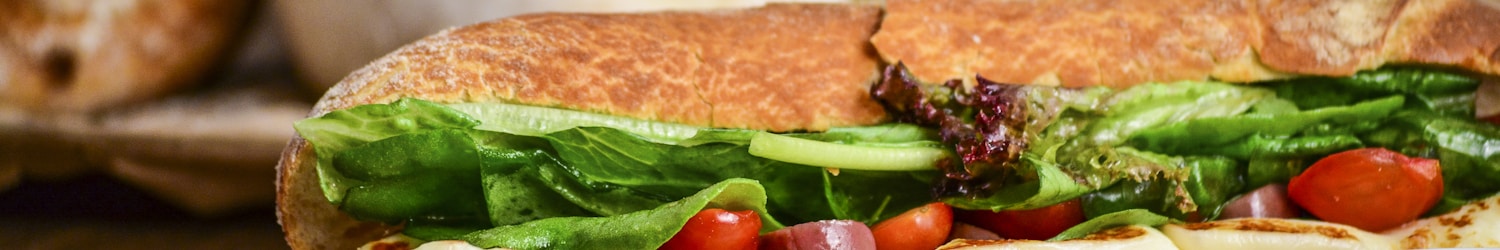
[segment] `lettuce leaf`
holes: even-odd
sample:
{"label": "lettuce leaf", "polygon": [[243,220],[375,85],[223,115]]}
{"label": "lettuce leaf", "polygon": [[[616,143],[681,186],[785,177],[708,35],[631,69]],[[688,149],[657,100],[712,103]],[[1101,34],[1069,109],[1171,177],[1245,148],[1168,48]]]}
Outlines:
{"label": "lettuce leaf", "polygon": [[1330,107],[1294,113],[1278,114],[1248,114],[1234,117],[1212,118],[1204,118],[1161,126],[1141,131],[1131,137],[1131,144],[1143,149],[1160,152],[1187,152],[1229,144],[1253,135],[1287,137],[1321,123],[1342,124],[1350,124],[1362,121],[1380,120],[1402,107],[1405,98],[1398,96],[1391,96],[1347,106]]}
{"label": "lettuce leaf", "polygon": [[881,221],[900,214],[908,210],[935,201],[928,191],[931,187],[931,182],[939,174],[934,170],[910,172],[902,171],[869,171],[841,169],[837,174],[827,171],[822,171],[826,199],[835,218],[861,221],[868,225],[874,225]]}
{"label": "lettuce leaf", "polygon": [[681,124],[658,122],[589,112],[563,109],[504,103],[456,103],[446,105],[451,109],[471,115],[482,122],[476,129],[528,136],[538,136],[578,127],[608,127],[623,130],[649,139],[654,142],[671,143],[694,137],[698,131],[706,128]]}
{"label": "lettuce leaf", "polygon": [[1080,238],[1101,230],[1122,226],[1132,225],[1157,226],[1168,223],[1170,219],[1143,209],[1129,209],[1094,217],[1084,222],[1070,228],[1047,241],[1061,241]]}
{"label": "lettuce leaf", "polygon": [[1403,95],[1408,99],[1407,107],[1421,109],[1448,115],[1466,116],[1473,117],[1475,109],[1474,94],[1481,81],[1462,75],[1433,69],[1394,67],[1359,72],[1352,76],[1339,78],[1313,77],[1295,79],[1268,84],[1270,88],[1274,89],[1279,97],[1295,102],[1301,109],[1314,109],[1326,107],[1351,105],[1358,102],[1393,95]]}
{"label": "lettuce leaf", "polygon": [[710,186],[688,197],[651,209],[604,217],[558,217],[531,221],[516,225],[498,227],[471,233],[458,238],[482,248],[541,249],[653,249],[662,245],[680,230],[693,215],[706,208],[720,208],[733,211],[742,210],[753,210],[762,216],[763,224],[778,225],[773,218],[767,216],[765,205],[767,198],[764,188],[753,180],[741,179],[730,179]]}
{"label": "lettuce leaf", "polygon": [[426,221],[485,220],[485,206],[480,188],[479,170],[480,156],[474,144],[464,129],[440,129],[395,136],[342,151],[333,157],[334,170],[357,183],[346,190],[346,198],[339,207],[359,219],[381,221],[391,223],[407,220],[418,219]]}
{"label": "lettuce leaf", "polygon": [[[550,218],[584,216],[614,216],[636,212],[685,197],[724,180],[742,178],[759,180],[766,190],[768,214],[793,222],[832,219],[854,219],[872,223],[933,200],[928,187],[938,175],[932,171],[899,172],[847,171],[829,176],[824,168],[782,162],[751,155],[748,148],[759,130],[703,129],[686,138],[651,137],[622,129],[584,126],[590,121],[547,120],[553,130],[536,136],[492,131],[506,126],[477,125],[463,113],[420,100],[403,100],[391,104],[363,106],[306,121],[303,132],[315,144],[345,148],[318,154],[330,177],[322,180],[344,188],[325,188],[327,194],[341,198],[336,204],[357,218],[404,224],[419,238],[448,238],[460,232]],[[820,133],[793,133],[784,135],[855,148],[886,149],[905,147],[933,148],[935,143],[924,139],[931,131],[908,124],[836,129]],[[371,124],[405,129],[382,129],[392,136],[370,131],[345,132],[337,129],[359,130]],[[646,122],[641,126],[651,128],[678,126]],[[608,116],[586,115],[592,121],[617,119]],[[477,112],[481,115],[517,114],[513,112]],[[325,143],[321,140],[359,138]],[[526,112],[541,112],[539,108],[528,107]],[[501,118],[478,117],[486,122]],[[353,134],[361,136],[315,136]],[[428,124],[402,127],[398,124]]]}
{"label": "lettuce leaf", "polygon": [[1024,182],[1000,189],[997,193],[982,198],[962,197],[947,197],[942,201],[958,208],[976,210],[990,210],[994,211],[1020,209],[1032,209],[1044,207],[1081,196],[1094,190],[1077,182],[1069,175],[1065,173],[1055,165],[1028,154],[1021,157],[1028,163],[1026,168],[1018,171],[1029,171],[1035,174],[1037,180]]}
{"label": "lettuce leaf", "polygon": [[348,109],[330,112],[319,117],[302,120],[294,124],[295,130],[314,147],[314,151],[319,156],[316,168],[325,197],[334,204],[341,204],[348,189],[359,185],[359,181],[351,180],[333,169],[332,160],[334,155],[348,149],[381,139],[413,132],[445,128],[470,128],[480,123],[464,114],[435,103],[414,99],[401,99],[388,104],[363,105]]}

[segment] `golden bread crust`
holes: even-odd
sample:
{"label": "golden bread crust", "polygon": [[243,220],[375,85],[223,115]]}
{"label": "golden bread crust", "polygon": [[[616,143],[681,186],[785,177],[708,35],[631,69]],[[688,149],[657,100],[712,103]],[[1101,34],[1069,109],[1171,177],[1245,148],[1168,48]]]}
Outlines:
{"label": "golden bread crust", "polygon": [[1394,25],[1387,50],[1391,62],[1442,65],[1450,65],[1493,75],[1500,75],[1500,1],[1490,0],[1425,0],[1408,2],[1402,19]]}
{"label": "golden bread crust", "polygon": [[962,0],[958,1],[888,1],[888,14],[872,41],[886,61],[903,61],[923,81],[970,78],[977,73],[989,79],[1004,82],[1078,86],[1093,85],[1124,86],[1143,82],[1204,77],[1213,71],[1217,63],[1245,55],[1257,33],[1240,31],[1253,29],[1250,4],[1229,1],[1024,1]]}
{"label": "golden bread crust", "polygon": [[400,228],[375,222],[361,222],[340,211],[325,199],[321,189],[316,171],[316,156],[311,145],[297,135],[289,142],[278,165],[277,186],[277,215],[287,242],[292,249],[354,249],[367,242],[395,232]]}
{"label": "golden bread crust", "polygon": [[521,16],[452,29],[411,44],[355,72],[332,89],[317,106],[318,113],[369,103],[384,103],[403,97],[417,97],[439,102],[508,102],[600,112],[637,118],[704,126],[776,130],[821,130],[827,127],[872,124],[885,120],[883,109],[868,96],[867,88],[878,76],[878,61],[866,39],[873,33],[879,14],[878,7],[845,5],[774,5],[752,10],[704,12],[672,12],[637,14],[545,14]]}
{"label": "golden bread crust", "polygon": [[1345,0],[1227,1],[1200,0],[1180,1],[1118,1],[890,0],[882,26],[872,41],[886,62],[904,61],[917,77],[928,82],[971,78],[977,75],[1003,82],[1079,86],[1099,85],[1125,87],[1140,83],[1216,79],[1235,83],[1277,79],[1295,75],[1346,75],[1392,63],[1449,65],[1484,74],[1500,74],[1500,31],[1500,15],[1494,2],[1455,0],[1427,1],[1384,0],[1380,1]]}
{"label": "golden bread crust", "polygon": [[[872,47],[866,42],[877,24],[880,9],[875,6],[840,5],[771,5],[756,9],[703,12],[672,12],[633,14],[544,14],[513,17],[448,30],[404,47],[355,72],[334,87],[316,104],[310,116],[364,104],[385,103],[404,97],[416,97],[438,102],[511,102],[600,112],[637,118],[707,126],[777,130],[820,130],[828,127],[873,124],[885,120],[883,109],[868,96],[869,84],[878,77],[879,66]],[[396,227],[352,220],[325,200],[318,183],[312,147],[299,137],[291,139],[278,166],[278,217],[293,249],[350,249],[395,231]]]}
{"label": "golden bread crust", "polygon": [[1263,39],[1255,48],[1264,64],[1278,71],[1301,74],[1318,75],[1351,75],[1361,69],[1378,67],[1384,61],[1378,55],[1385,42],[1386,34],[1406,0],[1343,0],[1325,1],[1303,0],[1261,1],[1258,8],[1258,17],[1262,24]]}

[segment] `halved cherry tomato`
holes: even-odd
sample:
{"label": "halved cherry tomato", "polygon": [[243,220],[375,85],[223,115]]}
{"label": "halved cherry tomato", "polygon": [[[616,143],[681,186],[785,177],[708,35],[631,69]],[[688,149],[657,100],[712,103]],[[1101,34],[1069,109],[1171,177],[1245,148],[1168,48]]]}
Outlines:
{"label": "halved cherry tomato", "polygon": [[1085,220],[1080,201],[1075,199],[1049,206],[1030,210],[1008,210],[997,212],[978,210],[959,210],[958,214],[959,220],[990,230],[1005,238],[1016,239],[1047,240]]}
{"label": "halved cherry tomato", "polygon": [[715,208],[703,210],[691,217],[681,230],[658,249],[721,249],[750,250],[757,249],[759,232],[762,224],[758,215],[753,211],[736,211],[732,212]]}
{"label": "halved cherry tomato", "polygon": [[1300,175],[1293,178],[1288,185],[1288,192],[1292,199],[1305,210],[1323,220],[1352,226],[1369,231],[1382,231],[1413,220],[1435,205],[1443,191],[1441,168],[1437,160],[1404,156],[1399,153],[1381,148],[1363,148],[1338,153],[1325,157],[1312,165]]}
{"label": "halved cherry tomato", "polygon": [[951,208],[946,204],[939,202],[933,202],[910,210],[881,222],[872,228],[872,233],[876,242],[877,249],[934,249],[945,242],[952,227],[953,217]]}

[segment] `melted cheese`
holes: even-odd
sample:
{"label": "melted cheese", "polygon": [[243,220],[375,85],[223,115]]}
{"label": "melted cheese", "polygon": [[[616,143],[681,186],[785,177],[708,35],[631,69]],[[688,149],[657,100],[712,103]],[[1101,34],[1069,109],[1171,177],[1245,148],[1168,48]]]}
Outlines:
{"label": "melted cheese", "polygon": [[1255,218],[1239,219],[1200,223],[1166,225],[1159,230],[1132,225],[1129,230],[1143,232],[1137,235],[1119,234],[1119,228],[1104,231],[1083,239],[1058,242],[1019,240],[1003,240],[991,241],[958,239],[939,249],[1237,249],[1404,249],[1427,248],[1500,248],[1500,196],[1494,196],[1464,206],[1450,213],[1413,222],[1381,234],[1372,233],[1344,225],[1317,221]]}
{"label": "melted cheese", "polygon": [[1102,231],[1079,239],[1053,242],[1029,240],[975,240],[957,239],[937,249],[995,250],[1014,249],[1085,249],[1092,250],[1099,249],[1103,250],[1114,249],[1122,250],[1135,249],[1150,249],[1155,250],[1178,249],[1162,232],[1150,227],[1138,226],[1127,226]]}
{"label": "melted cheese", "polygon": [[1500,196],[1495,196],[1466,205],[1450,213],[1413,222],[1396,229],[1385,232],[1385,235],[1401,239],[1401,246],[1407,248],[1463,248],[1500,247]]}
{"label": "melted cheese", "polygon": [[483,249],[463,241],[451,240],[445,240],[441,241],[435,241],[426,243],[421,245],[414,250],[483,250]]}
{"label": "melted cheese", "polygon": [[[463,241],[453,240],[444,240],[427,242],[401,234],[397,234],[367,243],[357,249],[362,250],[481,250],[483,249]],[[494,248],[498,250],[504,248]]]}
{"label": "melted cheese", "polygon": [[421,240],[409,237],[402,234],[398,234],[390,236],[375,241],[369,242],[359,247],[358,250],[406,250],[413,249],[413,247],[423,243]]}
{"label": "melted cheese", "polygon": [[1343,225],[1316,221],[1281,219],[1248,218],[1200,223],[1166,225],[1161,229],[1180,249],[1214,249],[1218,250],[1239,249],[1396,249],[1395,240],[1386,237]]}

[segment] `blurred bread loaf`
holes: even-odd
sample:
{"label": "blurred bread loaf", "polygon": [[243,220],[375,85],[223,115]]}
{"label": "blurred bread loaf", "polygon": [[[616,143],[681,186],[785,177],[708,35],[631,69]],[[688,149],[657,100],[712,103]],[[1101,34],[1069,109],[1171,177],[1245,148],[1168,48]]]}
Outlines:
{"label": "blurred bread loaf", "polygon": [[244,18],[249,1],[237,0],[0,0],[0,112],[24,112],[32,116],[43,116],[61,112],[82,112],[158,97],[199,80],[222,55]]}
{"label": "blurred bread loaf", "polygon": [[[242,41],[253,6],[253,0],[0,0],[0,193],[20,182],[66,181],[82,174],[101,173],[120,179],[196,215],[217,215],[242,207],[268,203],[271,198],[269,182],[279,141],[291,131],[285,125],[305,111],[307,105],[274,86],[243,86],[239,83],[209,84],[222,76],[234,49],[257,41]],[[223,90],[205,91],[209,86]]]}

